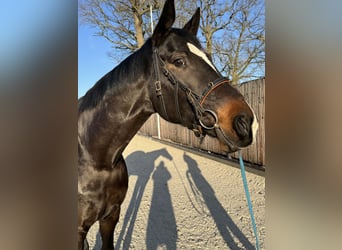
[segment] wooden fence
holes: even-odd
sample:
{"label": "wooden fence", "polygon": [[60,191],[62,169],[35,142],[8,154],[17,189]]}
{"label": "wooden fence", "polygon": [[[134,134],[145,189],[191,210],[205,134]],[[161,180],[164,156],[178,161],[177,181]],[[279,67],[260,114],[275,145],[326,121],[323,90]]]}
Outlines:
{"label": "wooden fence", "polygon": [[[259,127],[256,137],[256,142],[248,148],[243,150],[242,153],[244,160],[253,164],[264,166],[265,164],[265,96],[265,78],[255,80],[244,83],[238,86],[238,88],[252,108],[253,108],[258,119]],[[195,136],[192,131],[179,125],[170,123],[161,118],[160,119],[160,134],[161,140],[165,140],[188,147],[200,149],[208,152],[222,155],[226,155],[227,148],[216,139],[208,136],[205,137],[202,143],[200,143],[200,139]],[[138,133],[149,136],[157,137],[158,133],[157,122],[157,116],[155,113],[147,120]],[[231,158],[238,158],[238,153],[232,153]]]}

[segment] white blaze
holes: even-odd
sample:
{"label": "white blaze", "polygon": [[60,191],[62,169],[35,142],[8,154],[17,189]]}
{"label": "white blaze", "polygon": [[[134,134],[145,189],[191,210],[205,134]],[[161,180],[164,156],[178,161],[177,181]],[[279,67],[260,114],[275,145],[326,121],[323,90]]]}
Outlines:
{"label": "white blaze", "polygon": [[194,45],[190,43],[187,43],[187,45],[190,51],[194,54],[200,57],[201,58],[211,67],[217,72],[216,68],[214,66],[210,61],[206,54],[202,51],[199,49]]}

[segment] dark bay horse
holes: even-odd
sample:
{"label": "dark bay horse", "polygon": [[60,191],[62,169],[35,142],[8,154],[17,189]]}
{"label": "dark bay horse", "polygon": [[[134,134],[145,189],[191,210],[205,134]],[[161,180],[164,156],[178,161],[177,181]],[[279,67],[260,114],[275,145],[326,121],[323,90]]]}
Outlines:
{"label": "dark bay horse", "polygon": [[125,162],[122,153],[128,143],[151,114],[157,112],[165,119],[171,122],[181,124],[193,130],[196,135],[203,136],[207,134],[217,138],[228,146],[228,150],[232,152],[251,144],[256,133],[257,123],[254,113],[243,97],[218,71],[202,48],[196,36],[199,25],[200,15],[199,9],[182,29],[172,28],[175,18],[174,0],[167,0],[165,4],[159,21],[153,34],[140,49],[127,58],[115,68],[103,77],[79,100],[78,111],[78,250],[87,249],[86,236],[89,229],[95,222],[99,221],[101,238],[103,243],[102,249],[114,249],[113,242],[114,229],[119,219],[120,207],[125,197],[128,186],[128,176]]}

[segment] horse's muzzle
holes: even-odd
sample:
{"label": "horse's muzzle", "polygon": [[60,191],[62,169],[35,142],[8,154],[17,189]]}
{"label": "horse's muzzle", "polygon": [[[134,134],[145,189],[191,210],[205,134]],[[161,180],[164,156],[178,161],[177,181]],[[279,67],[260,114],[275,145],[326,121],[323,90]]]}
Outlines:
{"label": "horse's muzzle", "polygon": [[246,147],[252,144],[254,140],[256,131],[257,133],[258,124],[253,112],[253,116],[252,116],[245,112],[241,112],[231,119],[231,124],[230,129],[224,128],[224,125],[216,124],[215,129],[216,135],[221,142],[228,146],[230,152],[236,151]]}

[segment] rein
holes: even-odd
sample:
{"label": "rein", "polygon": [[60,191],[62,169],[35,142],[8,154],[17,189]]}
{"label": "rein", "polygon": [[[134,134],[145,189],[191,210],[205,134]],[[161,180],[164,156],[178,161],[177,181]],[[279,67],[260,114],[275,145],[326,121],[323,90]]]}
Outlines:
{"label": "rein", "polygon": [[245,194],[249,210],[251,220],[255,239],[256,250],[258,250],[260,249],[259,245],[259,241],[258,236],[257,229],[254,216],[252,204],[248,187],[247,178],[246,179],[245,169],[243,161],[241,149],[239,152],[239,162],[240,166],[241,174],[242,179],[245,192]]}
{"label": "rein", "polygon": [[[230,141],[224,134],[218,123],[218,119],[217,114],[213,111],[209,109],[204,109],[203,104],[208,96],[215,90],[221,86],[225,83],[229,83],[228,79],[224,77],[221,77],[212,82],[208,83],[206,88],[201,95],[196,93],[184,84],[176,79],[170,71],[166,69],[164,60],[160,56],[157,48],[153,48],[153,65],[155,73],[156,78],[155,85],[156,95],[159,100],[162,114],[168,120],[168,116],[163,95],[162,90],[160,72],[161,70],[163,74],[175,88],[174,94],[175,104],[178,116],[180,121],[183,122],[184,121],[181,114],[180,110],[179,101],[179,89],[185,92],[187,97],[188,102],[192,105],[196,119],[196,122],[193,123],[193,127],[191,128],[197,137],[203,137],[206,135],[202,128],[209,130],[215,129],[217,136],[224,141],[229,145],[233,145]],[[215,120],[214,125],[208,126],[203,123],[202,119],[206,113],[212,116]]]}

